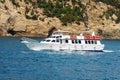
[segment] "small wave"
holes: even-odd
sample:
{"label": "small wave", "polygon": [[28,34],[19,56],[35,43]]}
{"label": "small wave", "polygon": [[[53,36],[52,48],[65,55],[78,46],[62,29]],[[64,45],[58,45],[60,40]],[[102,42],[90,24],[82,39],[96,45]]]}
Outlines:
{"label": "small wave", "polygon": [[72,54],[72,52],[70,51],[61,51],[49,50],[45,50],[46,53],[51,54]]}
{"label": "small wave", "polygon": [[102,52],[95,52],[85,51],[81,51],[77,54],[79,54],[87,56],[92,56],[102,54]]}
{"label": "small wave", "polygon": [[114,52],[116,51],[110,50],[103,50],[103,52],[109,53]]}
{"label": "small wave", "polygon": [[68,55],[77,55],[75,54],[84,55],[97,55],[102,53],[100,52],[95,52],[83,51],[68,51],[70,50],[57,51],[51,50],[53,51],[44,51],[48,54],[55,54]]}
{"label": "small wave", "polygon": [[68,50],[62,50],[58,51],[54,50],[32,50],[28,51],[21,51],[21,53],[27,53],[25,54],[33,52],[31,53],[43,53],[52,54],[56,54],[67,55],[65,54],[70,55],[68,54],[73,55],[79,54],[82,55],[98,55],[103,53],[104,52],[112,52],[114,51],[106,50],[102,52],[97,52],[83,51],[74,51],[70,50],[72,51]]}
{"label": "small wave", "polygon": [[21,53],[27,54],[31,52],[32,51],[21,51]]}

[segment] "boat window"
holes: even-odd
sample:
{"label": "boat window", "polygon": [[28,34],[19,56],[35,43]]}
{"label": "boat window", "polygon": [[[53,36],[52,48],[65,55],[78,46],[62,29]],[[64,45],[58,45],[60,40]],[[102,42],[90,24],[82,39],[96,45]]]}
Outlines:
{"label": "boat window", "polygon": [[62,44],[62,40],[60,38],[60,44]]}
{"label": "boat window", "polygon": [[93,40],[92,39],[91,43],[94,44]]}
{"label": "boat window", "polygon": [[85,44],[87,44],[87,40],[85,40]]}
{"label": "boat window", "polygon": [[78,43],[76,39],[75,41],[76,45]]}
{"label": "boat window", "polygon": [[89,39],[88,44],[90,44],[90,40]]}
{"label": "boat window", "polygon": [[56,40],[56,42],[59,42],[59,40]]}
{"label": "boat window", "polygon": [[97,41],[95,41],[95,44],[97,44]]}
{"label": "boat window", "polygon": [[85,44],[97,44],[97,41],[95,40],[85,40]]}
{"label": "boat window", "polygon": [[47,40],[42,40],[45,42]]}
{"label": "boat window", "polygon": [[52,40],[52,42],[55,42],[55,40]]}
{"label": "boat window", "polygon": [[50,40],[46,40],[46,42],[50,42]]}
{"label": "boat window", "polygon": [[56,38],[56,36],[51,36],[51,38]]}
{"label": "boat window", "polygon": [[56,38],[59,38],[59,36],[56,36]]}
{"label": "boat window", "polygon": [[79,44],[81,44],[81,40],[79,40]]}
{"label": "boat window", "polygon": [[56,38],[61,38],[63,36],[56,36]]}
{"label": "boat window", "polygon": [[74,40],[72,40],[73,45],[74,44]]}
{"label": "boat window", "polygon": [[68,40],[65,40],[66,43],[68,43]]}

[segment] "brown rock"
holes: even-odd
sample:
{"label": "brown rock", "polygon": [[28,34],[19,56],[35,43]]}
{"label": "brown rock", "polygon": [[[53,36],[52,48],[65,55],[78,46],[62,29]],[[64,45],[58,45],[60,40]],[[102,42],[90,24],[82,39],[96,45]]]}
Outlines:
{"label": "brown rock", "polygon": [[[5,3],[0,3],[0,36],[45,36],[50,28],[54,27],[58,29],[71,31],[79,33],[80,31],[85,30],[86,30],[86,28],[83,22],[79,22],[81,23],[79,24],[74,23],[76,22],[70,23],[69,22],[67,26],[63,26],[61,22],[58,18],[54,17],[48,17],[44,14],[43,13],[44,9],[40,8],[39,8],[36,6],[34,6],[30,3],[27,4],[23,1],[25,0],[14,0],[15,2],[15,3],[19,4],[19,7],[17,7],[10,1],[12,0],[5,0]],[[86,12],[88,15],[88,19],[87,24],[88,22],[89,29],[91,29],[95,31],[100,35],[104,37],[104,39],[120,39],[120,24],[116,24],[115,22],[110,19],[106,19],[105,16],[99,17],[104,14],[104,12],[108,10],[108,8],[112,7],[114,10],[115,8],[109,5],[105,4],[101,2],[96,2],[96,3],[92,0],[81,0],[84,5],[88,4],[87,8]],[[35,15],[39,17],[38,18],[37,20],[28,19],[27,20],[25,16],[26,14],[30,16],[31,16]],[[12,34],[8,33],[9,30],[13,30],[15,33],[15,35],[10,35]],[[114,13],[111,18],[115,20],[117,19],[117,17]],[[72,6],[72,0],[67,1],[67,5],[68,4]],[[30,0],[35,3],[36,3],[37,0]],[[26,10],[26,6],[29,10],[27,13]],[[56,1],[52,0],[53,2],[54,4],[55,2]],[[89,5],[88,3],[90,1]],[[47,1],[49,0],[45,0]],[[76,6],[78,6],[77,4]]]}

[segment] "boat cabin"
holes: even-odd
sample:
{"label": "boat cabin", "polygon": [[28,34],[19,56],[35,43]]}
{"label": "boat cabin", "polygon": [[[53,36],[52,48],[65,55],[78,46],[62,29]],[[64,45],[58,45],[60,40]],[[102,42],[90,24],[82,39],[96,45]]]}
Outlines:
{"label": "boat cabin", "polygon": [[76,45],[81,44],[100,44],[100,36],[95,36],[95,35],[93,32],[91,37],[90,35],[83,36],[83,31],[80,35],[76,36],[78,35],[65,35],[60,31],[59,31],[57,32],[53,35],[47,38],[43,41],[42,42],[42,43],[46,43],[59,44],[72,44]]}

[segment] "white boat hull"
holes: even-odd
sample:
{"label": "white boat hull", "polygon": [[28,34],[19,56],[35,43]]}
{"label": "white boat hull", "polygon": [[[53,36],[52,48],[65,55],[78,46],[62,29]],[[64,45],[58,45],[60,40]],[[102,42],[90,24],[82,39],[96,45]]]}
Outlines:
{"label": "white boat hull", "polygon": [[104,45],[102,44],[100,45],[94,44],[95,45],[91,44],[93,45],[89,44],[83,44],[85,45],[79,44],[54,44],[48,43],[50,44],[46,43],[38,43],[40,42],[36,43],[38,42],[35,42],[31,43],[25,43],[28,48],[32,50],[58,50],[56,51],[61,50],[75,50],[88,51],[103,51],[104,47]]}

